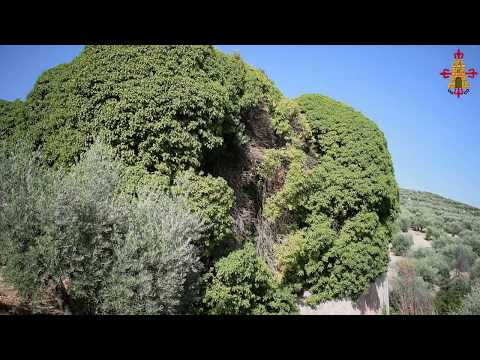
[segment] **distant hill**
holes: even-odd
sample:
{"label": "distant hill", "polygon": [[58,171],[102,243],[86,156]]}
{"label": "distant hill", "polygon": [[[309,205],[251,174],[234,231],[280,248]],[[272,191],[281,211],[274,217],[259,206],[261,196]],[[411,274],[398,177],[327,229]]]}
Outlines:
{"label": "distant hill", "polygon": [[[475,314],[479,311],[469,305],[480,303],[477,295],[480,278],[480,209],[475,207],[428,192],[399,189],[401,214],[398,220],[400,231],[392,240],[393,253],[398,256],[403,247],[407,249],[404,259],[400,260],[393,258],[390,269],[392,277],[390,284],[390,312],[396,314],[454,314],[458,313]],[[415,246],[415,236],[421,236],[424,246]],[[413,240],[407,240],[413,234]],[[410,286],[413,282],[413,292]]]}
{"label": "distant hill", "polygon": [[463,229],[480,231],[480,209],[466,204],[443,197],[429,192],[417,191],[405,189],[400,189],[400,203],[402,216],[413,217],[423,217],[427,219],[428,223],[433,224],[451,233],[450,228],[452,224],[456,223]]}

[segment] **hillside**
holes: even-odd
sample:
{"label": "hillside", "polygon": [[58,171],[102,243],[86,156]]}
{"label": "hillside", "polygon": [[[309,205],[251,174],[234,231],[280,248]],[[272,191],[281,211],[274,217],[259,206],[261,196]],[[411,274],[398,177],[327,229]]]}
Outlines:
{"label": "hillside", "polygon": [[[480,285],[480,209],[427,192],[400,189],[401,213],[399,219],[399,232],[393,237],[390,270],[391,277],[395,273],[394,279],[390,283],[390,303],[394,313],[407,314],[428,314],[479,313],[478,299],[470,294],[476,294]],[[408,296],[413,292],[415,296]]]}
{"label": "hillside", "polygon": [[458,235],[461,229],[475,230],[480,233],[480,209],[431,193],[404,189],[400,189],[400,198],[402,214],[407,217],[414,216],[420,219],[424,219],[427,223],[454,235]]}
{"label": "hillside", "polygon": [[281,314],[298,312],[294,299],[307,290],[313,295],[307,301],[314,303],[346,296],[356,298],[368,289],[370,283],[387,270],[389,244],[399,210],[399,194],[385,136],[374,122],[350,107],[320,94],[307,94],[288,100],[265,74],[245,63],[239,55],[226,55],[211,46],[87,46],[72,62],[52,68],[40,76],[25,102],[0,102],[0,228],[0,265],[4,266],[3,278],[18,289],[20,296],[33,304],[47,292],[54,294],[65,312],[97,314]]}
{"label": "hillside", "polygon": [[467,216],[468,218],[472,217],[477,220],[480,219],[480,208],[475,207],[428,192],[411,190],[400,188],[400,195],[401,205],[406,208],[423,208],[433,212],[434,210],[440,213],[440,212],[446,215],[459,218]]}

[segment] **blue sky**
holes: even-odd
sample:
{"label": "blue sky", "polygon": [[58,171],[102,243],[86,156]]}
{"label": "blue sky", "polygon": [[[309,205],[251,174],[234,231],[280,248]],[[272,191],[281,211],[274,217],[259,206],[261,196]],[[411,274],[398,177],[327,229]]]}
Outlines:
{"label": "blue sky", "polygon": [[[442,69],[451,67],[456,46],[229,46],[217,46],[226,52],[238,51],[246,62],[263,69],[287,97],[293,98],[305,93],[320,93],[350,105],[377,123],[384,133],[393,159],[397,181],[401,187],[432,192],[476,206],[480,206],[480,153],[478,143],[480,139],[480,78],[470,80],[471,90],[469,94],[458,99],[447,92],[448,79],[444,79],[438,74]],[[47,69],[58,64],[68,62],[81,52],[82,46],[0,46],[0,98],[10,100],[17,98],[24,99],[32,88],[38,76]],[[465,54],[465,66],[480,71],[480,46],[459,46]]]}

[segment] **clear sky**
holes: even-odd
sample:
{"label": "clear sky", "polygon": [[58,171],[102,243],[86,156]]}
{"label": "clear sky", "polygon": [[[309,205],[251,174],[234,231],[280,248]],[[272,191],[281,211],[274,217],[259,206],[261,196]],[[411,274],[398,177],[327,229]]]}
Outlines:
{"label": "clear sky", "polygon": [[[225,52],[238,51],[245,61],[264,70],[286,96],[293,98],[305,93],[321,93],[348,104],[358,110],[377,123],[384,133],[393,159],[397,181],[401,187],[432,192],[476,206],[480,206],[480,146],[480,78],[470,79],[471,89],[469,94],[458,99],[447,92],[448,79],[442,78],[439,74],[442,69],[451,67],[457,46],[229,46],[217,46]],[[79,54],[83,46],[0,46],[0,98],[10,100],[18,98],[25,99],[40,74],[50,67],[69,61]],[[473,67],[480,72],[480,46],[459,46],[465,55],[464,59],[467,69]]]}

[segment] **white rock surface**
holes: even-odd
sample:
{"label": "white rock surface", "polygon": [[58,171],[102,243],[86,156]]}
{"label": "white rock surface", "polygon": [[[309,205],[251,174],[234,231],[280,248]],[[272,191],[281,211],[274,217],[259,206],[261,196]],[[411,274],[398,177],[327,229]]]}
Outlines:
{"label": "white rock surface", "polygon": [[388,315],[388,306],[389,302],[388,295],[388,278],[385,274],[370,285],[370,287],[367,293],[359,297],[358,301],[354,303],[349,299],[337,300],[333,300],[322,303],[314,307],[311,307],[305,304],[305,300],[311,295],[307,290],[299,300],[300,315],[381,315],[383,307]]}

